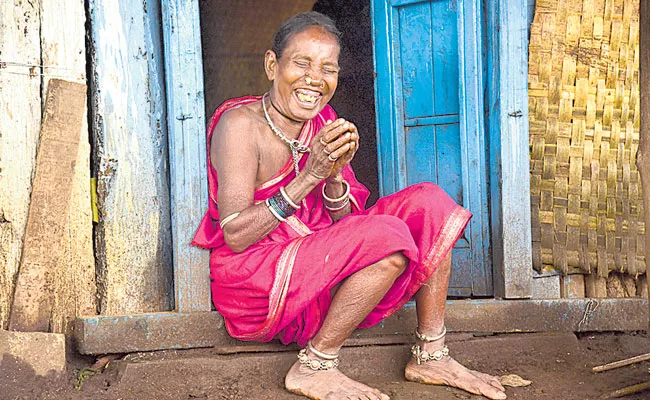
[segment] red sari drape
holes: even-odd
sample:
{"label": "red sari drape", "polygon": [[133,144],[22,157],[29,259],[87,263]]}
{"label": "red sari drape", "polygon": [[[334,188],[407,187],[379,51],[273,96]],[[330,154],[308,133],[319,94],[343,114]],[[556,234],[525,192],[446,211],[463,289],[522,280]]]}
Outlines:
{"label": "red sari drape", "polygon": [[[458,205],[439,187],[431,183],[420,183],[381,199],[372,207],[364,209],[369,192],[356,178],[349,165],[342,172],[351,189],[352,213],[334,224],[324,206],[321,196],[322,182],[301,203],[301,208],[267,236],[241,253],[235,253],[226,245],[218,222],[220,217],[217,204],[218,179],[216,171],[210,164],[210,144],[212,135],[221,115],[227,110],[261,100],[258,95],[228,100],[216,110],[207,128],[209,196],[208,209],[191,244],[211,250],[210,271],[213,303],[225,320],[226,328],[232,337],[242,340],[265,341],[278,338],[284,343],[296,342],[302,346],[318,332],[331,302],[331,289],[351,274],[396,252],[402,252],[410,261],[407,268],[376,307],[359,326],[364,327],[373,326],[402,307],[431,275],[453,247],[471,217],[471,213]],[[260,202],[272,196],[296,176],[290,158],[276,176],[256,188],[254,200]],[[302,143],[309,143],[327,121],[338,118],[329,104],[312,120],[305,123],[299,138]],[[302,156],[299,165],[303,168],[307,155]]]}

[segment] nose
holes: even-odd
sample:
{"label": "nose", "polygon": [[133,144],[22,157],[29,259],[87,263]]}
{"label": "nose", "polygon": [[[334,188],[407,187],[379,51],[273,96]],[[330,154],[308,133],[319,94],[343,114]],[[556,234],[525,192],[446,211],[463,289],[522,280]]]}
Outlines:
{"label": "nose", "polygon": [[305,73],[305,83],[310,86],[316,86],[323,87],[324,83],[322,78],[322,74],[318,71],[312,70]]}

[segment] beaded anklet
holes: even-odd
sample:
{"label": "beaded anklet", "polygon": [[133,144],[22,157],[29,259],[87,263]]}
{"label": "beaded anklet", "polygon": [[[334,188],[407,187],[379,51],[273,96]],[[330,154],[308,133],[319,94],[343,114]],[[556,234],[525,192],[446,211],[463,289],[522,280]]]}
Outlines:
{"label": "beaded anklet", "polygon": [[[439,361],[449,354],[449,350],[448,346],[444,345],[442,349],[437,350],[432,353],[430,353],[425,350],[418,344],[414,344],[411,349],[412,356],[416,361],[418,365],[425,362],[434,361]],[[439,340],[445,337],[447,331],[444,325],[441,333],[433,337],[428,336],[421,333],[416,328],[415,334],[418,339],[424,342],[434,342]]]}
{"label": "beaded anklet", "polygon": [[[301,350],[298,355],[298,359],[301,364],[306,366],[315,371],[323,371],[333,369],[338,367],[339,363],[338,354],[333,355],[324,353],[314,348],[310,341],[305,349]],[[323,360],[319,360],[314,358],[309,357],[308,351],[312,353]]]}

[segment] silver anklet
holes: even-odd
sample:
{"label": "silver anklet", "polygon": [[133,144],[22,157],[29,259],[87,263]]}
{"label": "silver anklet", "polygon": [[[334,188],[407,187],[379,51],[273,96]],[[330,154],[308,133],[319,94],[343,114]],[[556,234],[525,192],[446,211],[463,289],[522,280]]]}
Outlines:
{"label": "silver anklet", "polygon": [[419,332],[417,328],[416,327],[415,333],[416,337],[420,340],[424,342],[433,342],[442,339],[446,334],[447,333],[446,326],[443,325],[443,329],[441,333],[440,334],[433,337],[430,337]]}
{"label": "silver anklet", "polygon": [[319,353],[329,357],[333,357],[335,358],[321,360],[310,358],[307,353],[308,349],[313,352],[313,346],[310,345],[306,348],[301,350],[297,356],[300,363],[308,367],[314,371],[323,371],[332,369],[337,368],[339,364],[339,360],[337,355],[329,355],[317,351],[316,355],[320,357]]}
{"label": "silver anklet", "polygon": [[443,358],[449,354],[449,348],[445,345],[442,349],[434,351],[432,354],[424,350],[418,344],[414,344],[411,349],[412,357],[416,359],[417,364],[419,365],[426,362],[433,361],[439,361]]}
{"label": "silver anklet", "polygon": [[316,349],[313,345],[311,341],[309,341],[307,345],[307,349],[317,356],[326,360],[334,360],[338,358],[338,354],[330,354],[324,353]]}

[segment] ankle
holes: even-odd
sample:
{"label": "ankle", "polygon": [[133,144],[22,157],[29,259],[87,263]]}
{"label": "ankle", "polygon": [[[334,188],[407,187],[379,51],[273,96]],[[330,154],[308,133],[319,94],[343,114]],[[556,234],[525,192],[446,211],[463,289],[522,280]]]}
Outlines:
{"label": "ankle", "polygon": [[307,344],[306,348],[310,354],[319,358],[326,359],[332,359],[337,358],[340,350],[341,346],[329,346],[325,344],[320,343],[316,344],[314,340],[310,340]]}
{"label": "ankle", "polygon": [[306,348],[301,350],[298,355],[298,359],[301,365],[310,369],[313,371],[324,371],[337,368],[339,364],[338,353],[332,354],[322,352],[317,349],[309,342]]}

